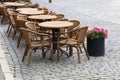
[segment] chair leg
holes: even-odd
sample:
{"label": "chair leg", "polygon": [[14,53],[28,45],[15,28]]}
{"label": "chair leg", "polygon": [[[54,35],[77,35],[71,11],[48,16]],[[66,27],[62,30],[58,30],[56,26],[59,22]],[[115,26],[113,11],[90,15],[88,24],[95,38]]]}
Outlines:
{"label": "chair leg", "polygon": [[79,48],[82,54],[82,50],[80,45]]}
{"label": "chair leg", "polygon": [[7,30],[7,34],[9,32],[11,25],[10,23]]}
{"label": "chair leg", "polygon": [[50,50],[50,59],[52,63],[54,60],[53,51],[51,47]]}
{"label": "chair leg", "polygon": [[18,49],[22,38],[22,33],[20,32],[17,43],[17,47]]}
{"label": "chair leg", "polygon": [[78,62],[81,63],[80,58],[79,46],[78,48],[77,46],[77,52],[78,58]]}
{"label": "chair leg", "polygon": [[60,61],[60,56],[59,49],[57,49],[57,60]]}
{"label": "chair leg", "polygon": [[42,54],[44,59],[46,55],[46,53],[44,53],[44,47],[42,47]]}
{"label": "chair leg", "polygon": [[31,48],[30,51],[28,61],[28,67],[31,61],[32,51],[32,50]]}
{"label": "chair leg", "polygon": [[13,38],[12,39],[14,40],[17,30],[15,29],[13,33]]}
{"label": "chair leg", "polygon": [[58,41],[57,44],[57,60],[60,61],[60,52],[59,54],[60,47]]}
{"label": "chair leg", "polygon": [[85,51],[86,55],[89,61],[89,58],[90,60],[88,52],[83,42],[83,47]]}
{"label": "chair leg", "polygon": [[29,48],[27,46],[24,52],[24,54],[22,58],[22,63],[24,61],[25,55],[26,57],[29,50]]}
{"label": "chair leg", "polygon": [[8,34],[8,38],[10,36],[12,29],[12,27],[10,27],[10,30]]}
{"label": "chair leg", "polygon": [[1,22],[2,25],[5,19],[5,16],[3,15]]}

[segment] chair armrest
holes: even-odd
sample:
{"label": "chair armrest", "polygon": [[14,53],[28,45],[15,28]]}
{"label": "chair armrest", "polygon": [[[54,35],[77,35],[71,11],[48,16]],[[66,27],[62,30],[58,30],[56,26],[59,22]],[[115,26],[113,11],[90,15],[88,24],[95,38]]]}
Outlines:
{"label": "chair armrest", "polygon": [[38,35],[43,36],[50,36],[50,35],[43,33],[37,32],[37,31],[25,28],[21,28],[19,29],[24,30]]}
{"label": "chair armrest", "polygon": [[60,35],[71,33],[75,31],[76,30],[70,30],[72,31],[62,32],[61,31]]}

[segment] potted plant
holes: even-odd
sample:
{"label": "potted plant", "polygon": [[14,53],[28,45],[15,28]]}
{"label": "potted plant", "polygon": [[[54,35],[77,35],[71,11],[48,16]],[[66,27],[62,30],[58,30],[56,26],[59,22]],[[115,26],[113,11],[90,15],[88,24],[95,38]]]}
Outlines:
{"label": "potted plant", "polygon": [[87,34],[87,49],[90,56],[103,56],[105,53],[105,41],[104,41],[106,37],[107,39],[108,35],[106,34],[108,34],[108,30],[106,29],[95,27],[94,28],[88,31]]}

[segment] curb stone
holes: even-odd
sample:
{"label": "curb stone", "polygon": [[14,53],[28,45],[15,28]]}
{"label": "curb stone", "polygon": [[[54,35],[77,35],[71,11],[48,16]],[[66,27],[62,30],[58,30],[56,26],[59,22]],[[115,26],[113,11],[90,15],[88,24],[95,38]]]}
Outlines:
{"label": "curb stone", "polygon": [[0,55],[1,53],[0,58],[0,62],[2,71],[4,75],[5,80],[14,80],[13,75],[11,74],[9,66],[5,57],[5,55],[0,45]]}
{"label": "curb stone", "polygon": [[8,74],[9,73],[10,73],[13,78],[14,79],[10,78],[12,79],[8,78],[8,80],[23,80],[21,70],[20,69],[19,60],[17,58],[19,57],[15,54],[17,53],[15,52],[13,47],[10,42],[9,39],[6,34],[6,31],[3,30],[7,28],[2,28],[8,25],[1,25],[0,32],[1,38],[4,38],[0,41],[2,41],[1,45],[2,44],[0,48],[1,48],[5,58],[8,66],[9,66],[9,70],[7,71],[9,71],[7,74],[4,74],[6,78],[5,80],[7,80],[7,76],[11,76]]}

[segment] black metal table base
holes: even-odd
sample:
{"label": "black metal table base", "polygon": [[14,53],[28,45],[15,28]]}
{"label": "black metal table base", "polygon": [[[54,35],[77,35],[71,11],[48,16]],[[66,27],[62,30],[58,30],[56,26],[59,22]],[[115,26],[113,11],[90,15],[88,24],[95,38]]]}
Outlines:
{"label": "black metal table base", "polygon": [[[65,54],[68,58],[69,57],[68,53],[60,48],[59,51],[60,49],[61,55]],[[48,49],[43,53],[45,54],[50,50]],[[54,55],[56,52],[56,50],[54,50],[53,53]]]}
{"label": "black metal table base", "polygon": [[64,54],[68,57],[69,57],[68,53],[65,51],[61,49],[60,48],[61,54],[61,55]]}
{"label": "black metal table base", "polygon": [[[60,31],[61,30],[57,28],[53,28],[55,29],[52,29],[52,38],[53,44],[52,42],[53,48],[53,54],[55,54],[57,49],[57,41],[59,40],[56,38],[60,36],[58,35]],[[59,51],[60,49],[61,55],[64,54],[68,57],[69,57],[68,53],[60,48]]]}
{"label": "black metal table base", "polygon": [[[60,48],[59,51],[60,49],[61,55],[65,54],[68,58],[69,57],[68,53]],[[54,50],[53,53],[54,55],[56,52],[56,50]]]}

